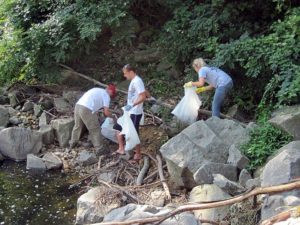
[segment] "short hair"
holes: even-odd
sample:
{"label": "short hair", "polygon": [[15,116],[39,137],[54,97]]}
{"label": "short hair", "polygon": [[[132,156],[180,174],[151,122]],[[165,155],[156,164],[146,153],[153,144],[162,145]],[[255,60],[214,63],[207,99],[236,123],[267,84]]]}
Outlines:
{"label": "short hair", "polygon": [[130,64],[127,64],[123,66],[122,70],[132,71],[135,72],[135,68]]}
{"label": "short hair", "polygon": [[196,67],[200,68],[206,65],[206,64],[203,58],[197,58],[196,60],[195,58],[192,64],[192,66],[198,66]]}

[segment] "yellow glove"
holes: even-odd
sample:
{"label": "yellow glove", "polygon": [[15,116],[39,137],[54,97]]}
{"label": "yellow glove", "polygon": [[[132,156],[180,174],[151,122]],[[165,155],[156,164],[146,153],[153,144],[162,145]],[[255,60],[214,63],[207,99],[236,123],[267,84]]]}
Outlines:
{"label": "yellow glove", "polygon": [[205,87],[200,87],[196,89],[196,93],[198,94],[207,90],[207,88]]}
{"label": "yellow glove", "polygon": [[192,81],[188,82],[184,84],[184,88],[189,88],[193,86],[192,83]]}

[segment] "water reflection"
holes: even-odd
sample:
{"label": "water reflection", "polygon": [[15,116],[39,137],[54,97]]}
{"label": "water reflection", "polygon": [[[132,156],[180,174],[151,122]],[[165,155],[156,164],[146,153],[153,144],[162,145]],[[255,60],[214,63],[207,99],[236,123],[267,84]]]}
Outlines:
{"label": "water reflection", "polygon": [[76,211],[76,202],[78,197],[77,190],[69,189],[69,185],[72,184],[72,179],[76,179],[76,176],[67,176],[59,171],[53,172],[48,172],[41,174],[34,174],[27,172],[25,163],[17,163],[5,160],[0,167],[0,225],[34,225],[53,224],[68,225],[74,224]]}

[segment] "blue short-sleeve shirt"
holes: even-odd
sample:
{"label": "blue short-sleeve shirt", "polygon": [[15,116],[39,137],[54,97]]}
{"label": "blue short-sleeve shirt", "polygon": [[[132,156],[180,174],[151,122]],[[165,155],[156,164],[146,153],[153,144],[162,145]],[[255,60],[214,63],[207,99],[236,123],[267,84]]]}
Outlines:
{"label": "blue short-sleeve shirt", "polygon": [[211,67],[205,66],[201,68],[198,73],[199,78],[203,77],[208,84],[216,88],[219,87],[224,86],[231,82],[232,82],[232,78],[226,73],[220,69],[216,67]]}

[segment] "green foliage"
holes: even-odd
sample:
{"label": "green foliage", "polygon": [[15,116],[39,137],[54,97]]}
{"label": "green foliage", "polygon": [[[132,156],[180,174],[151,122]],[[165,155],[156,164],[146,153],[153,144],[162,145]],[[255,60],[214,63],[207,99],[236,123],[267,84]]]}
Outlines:
{"label": "green foliage", "polygon": [[[121,19],[125,16],[130,0],[124,1],[113,1],[109,0],[95,1],[86,1],[82,0],[70,1],[42,0],[43,1],[11,0],[9,1],[4,1],[0,9],[0,15],[8,21],[10,32],[9,36],[14,36],[14,31],[22,31],[22,35],[18,35],[18,48],[12,48],[12,55],[21,52],[24,56],[21,60],[15,61],[12,68],[3,66],[0,69],[0,74],[9,74],[8,80],[19,77],[27,79],[36,78],[46,80],[50,76],[45,76],[44,71],[48,71],[48,75],[52,70],[57,68],[57,63],[65,62],[76,56],[88,51],[90,44],[96,40],[98,36],[105,28],[119,25]],[[9,51],[6,49],[7,43],[0,43],[2,47],[2,52]]]}
{"label": "green foliage", "polygon": [[228,44],[220,45],[215,58],[215,63],[219,65],[227,65],[233,69],[236,66],[242,67],[246,76],[254,78],[261,81],[257,89],[263,89],[265,84],[270,84],[266,86],[264,97],[268,100],[274,100],[275,105],[291,104],[298,100],[300,87],[299,79],[300,73],[300,69],[298,60],[299,56],[300,42],[299,32],[300,22],[300,8],[297,8],[288,15],[285,20],[274,23],[269,34],[258,37],[260,38],[243,37],[238,40]]}
{"label": "green foliage", "polygon": [[245,155],[249,158],[250,162],[248,169],[253,171],[264,164],[269,156],[270,156],[280,148],[292,140],[291,136],[274,127],[269,123],[265,120],[268,113],[266,111],[260,119],[259,127],[254,129],[250,136],[250,141],[246,144],[242,146],[242,150]]}
{"label": "green foliage", "polygon": [[[262,96],[266,96],[262,101],[272,101],[275,106],[294,104],[299,101],[300,74],[299,63],[299,51],[300,47],[299,32],[300,9],[292,5],[291,1],[280,0],[258,1],[238,1],[208,0],[197,4],[193,1],[183,1],[174,7],[174,17],[165,24],[160,40],[172,61],[178,63],[182,63],[188,68],[195,57],[204,57],[209,64],[219,66],[232,75],[234,79],[239,98],[232,99],[234,102],[253,110],[260,101]],[[278,81],[275,85],[273,79],[276,75]],[[247,83],[247,88],[238,86]],[[271,82],[276,86],[270,86]],[[269,93],[264,95],[264,91]]]}

